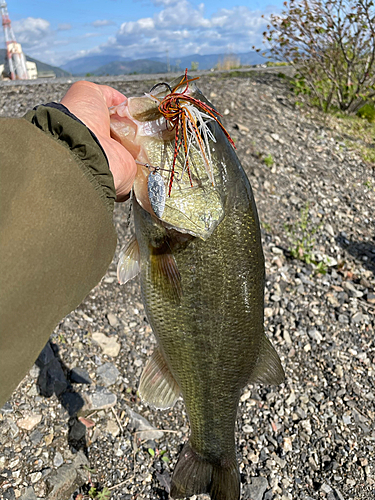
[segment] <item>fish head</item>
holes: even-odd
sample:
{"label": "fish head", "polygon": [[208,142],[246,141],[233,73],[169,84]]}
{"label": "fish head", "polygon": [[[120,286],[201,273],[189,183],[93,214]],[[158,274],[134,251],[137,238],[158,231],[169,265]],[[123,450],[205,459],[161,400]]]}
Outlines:
{"label": "fish head", "polygon": [[[205,239],[209,237],[224,217],[225,192],[222,188],[223,179],[218,145],[216,138],[219,128],[217,122],[204,108],[200,108],[200,103],[208,103],[193,81],[188,83],[189,77],[185,75],[169,84],[160,84],[144,96],[127,98],[124,102],[110,109],[111,135],[125,147],[133,156],[137,163],[137,173],[133,188],[135,197],[142,208],[158,219],[165,227]],[[169,115],[162,111],[166,96],[170,98]],[[167,118],[173,114],[173,119]]]}

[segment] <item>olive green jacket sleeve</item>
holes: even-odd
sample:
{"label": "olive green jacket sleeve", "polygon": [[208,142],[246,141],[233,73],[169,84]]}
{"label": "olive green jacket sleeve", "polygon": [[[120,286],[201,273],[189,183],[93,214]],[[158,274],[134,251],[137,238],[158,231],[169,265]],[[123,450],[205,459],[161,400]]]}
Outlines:
{"label": "olive green jacket sleeve", "polygon": [[104,275],[112,259],[116,244],[116,235],[112,223],[112,213],[115,195],[113,180],[104,152],[84,125],[56,109],[40,106],[22,118],[0,118],[0,408],[32,366],[58,322],[79,304]]}

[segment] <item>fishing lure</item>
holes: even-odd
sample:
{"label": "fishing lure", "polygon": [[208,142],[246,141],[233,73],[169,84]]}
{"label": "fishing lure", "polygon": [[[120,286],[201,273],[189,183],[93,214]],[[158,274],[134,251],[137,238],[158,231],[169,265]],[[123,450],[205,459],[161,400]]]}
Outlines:
{"label": "fishing lure", "polygon": [[[189,84],[200,77],[188,79],[187,68],[181,81],[172,89],[167,83],[160,83],[154,86],[147,95],[159,104],[158,108],[160,112],[164,117],[170,130],[174,130],[175,132],[173,161],[168,184],[168,196],[170,196],[175,174],[176,162],[182,147],[184,158],[184,164],[180,179],[181,179],[186,170],[189,177],[190,185],[193,186],[189,162],[189,153],[192,146],[197,148],[202,158],[208,176],[213,185],[215,185],[213,173],[209,140],[216,142],[216,139],[207,125],[208,121],[215,121],[219,125],[234,148],[234,143],[229,134],[219,120],[217,116],[223,116],[212,107],[189,94]],[[162,100],[151,93],[155,88],[162,85],[166,86],[170,91]],[[183,90],[178,91],[182,86],[186,86]]]}

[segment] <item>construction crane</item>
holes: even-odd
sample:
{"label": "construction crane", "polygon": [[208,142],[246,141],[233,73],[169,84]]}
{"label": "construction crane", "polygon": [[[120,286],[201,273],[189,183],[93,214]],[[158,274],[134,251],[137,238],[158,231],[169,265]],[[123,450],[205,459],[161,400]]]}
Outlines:
{"label": "construction crane", "polygon": [[29,75],[25,56],[22,50],[21,44],[17,43],[10,21],[7,9],[6,1],[0,0],[0,7],[2,18],[2,23],[4,31],[10,75],[12,80],[25,79],[29,79]]}

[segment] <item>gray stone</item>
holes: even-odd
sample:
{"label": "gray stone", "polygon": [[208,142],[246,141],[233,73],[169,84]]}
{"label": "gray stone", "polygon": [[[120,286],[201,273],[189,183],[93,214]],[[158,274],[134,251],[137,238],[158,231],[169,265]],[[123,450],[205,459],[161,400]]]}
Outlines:
{"label": "gray stone", "polygon": [[130,424],[137,433],[137,437],[141,440],[147,440],[160,439],[164,436],[163,432],[158,430],[154,427],[143,417],[137,413],[133,411],[129,406],[125,406],[125,410],[126,410],[131,420]]}
{"label": "gray stone", "polygon": [[261,476],[257,477],[253,477],[250,484],[244,487],[243,496],[247,500],[262,500],[265,492],[269,486],[266,478]]}
{"label": "gray stone", "polygon": [[344,496],[341,493],[338,488],[334,488],[333,490],[337,498],[337,500],[345,500]]}
{"label": "gray stone", "polygon": [[321,342],[323,338],[319,331],[315,328],[311,328],[308,330],[308,334],[311,339],[317,341],[315,342],[320,343]]}
{"label": "gray stone", "polygon": [[85,482],[78,469],[83,465],[89,466],[89,462],[81,450],[76,456],[72,464],[63,465],[46,479],[46,483],[48,490],[48,500],[60,500],[68,497],[79,487]]}
{"label": "gray stone", "polygon": [[58,468],[59,467],[63,464],[64,460],[63,457],[60,452],[56,452],[56,453],[53,460],[53,465]]}
{"label": "gray stone", "polygon": [[104,387],[108,387],[114,384],[116,381],[120,373],[116,367],[116,366],[111,363],[106,363],[97,368],[97,374],[99,378],[100,384],[104,386]]}
{"label": "gray stone", "polygon": [[351,297],[359,298],[363,296],[363,293],[355,288],[355,287],[353,283],[349,281],[344,281],[342,287],[343,285],[343,287]]}
{"label": "gray stone", "polygon": [[4,496],[1,498],[4,498],[4,500],[16,500],[14,489],[11,487],[4,492]]}
{"label": "gray stone", "polygon": [[95,410],[109,409],[115,405],[117,401],[117,396],[105,388],[98,388],[97,391],[92,394],[86,396],[87,402],[86,409]]}
{"label": "gray stone", "polygon": [[13,412],[13,408],[11,403],[10,402],[6,402],[0,409],[1,413],[6,414],[11,413]]}
{"label": "gray stone", "polygon": [[322,491],[327,494],[331,492],[332,490],[332,489],[327,483],[323,483],[320,488],[320,491]]}
{"label": "gray stone", "polygon": [[70,378],[71,382],[81,384],[91,384],[92,382],[88,372],[84,369],[79,367],[76,367],[71,370],[70,374]]}
{"label": "gray stone", "polygon": [[359,324],[363,319],[363,314],[361,312],[357,312],[352,316],[351,321],[352,324]]}
{"label": "gray stone", "polygon": [[26,488],[26,489],[19,499],[20,500],[37,500],[36,494],[35,493],[33,487],[29,486],[31,487]]}
{"label": "gray stone", "polygon": [[339,314],[338,318],[338,322],[344,324],[345,324],[349,323],[349,319],[347,315],[343,314]]}
{"label": "gray stone", "polygon": [[111,327],[115,328],[116,327],[119,325],[119,321],[116,315],[112,313],[108,313],[107,316],[108,321]]}
{"label": "gray stone", "polygon": [[42,433],[38,430],[34,430],[30,435],[30,439],[33,444],[34,445],[38,445],[43,437]]}
{"label": "gray stone", "polygon": [[116,340],[116,339],[112,337],[108,337],[104,334],[99,332],[96,332],[92,334],[92,336],[93,340],[99,344],[103,351],[103,354],[107,354],[109,356],[116,357],[119,353],[121,347],[120,345]]}

